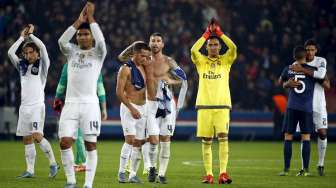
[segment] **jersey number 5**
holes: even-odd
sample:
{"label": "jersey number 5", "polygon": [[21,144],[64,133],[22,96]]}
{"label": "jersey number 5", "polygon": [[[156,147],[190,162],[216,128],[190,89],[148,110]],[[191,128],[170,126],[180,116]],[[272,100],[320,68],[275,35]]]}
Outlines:
{"label": "jersey number 5", "polygon": [[304,79],[305,77],[305,75],[295,75],[294,80],[299,82],[301,84],[302,88],[301,89],[295,88],[294,89],[295,92],[300,94],[304,92],[305,90],[305,83],[301,80],[299,79]]}

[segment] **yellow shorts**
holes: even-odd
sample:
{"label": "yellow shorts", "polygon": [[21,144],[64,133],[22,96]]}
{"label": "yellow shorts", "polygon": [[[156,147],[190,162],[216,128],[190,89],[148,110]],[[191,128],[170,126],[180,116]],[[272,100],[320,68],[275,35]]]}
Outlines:
{"label": "yellow shorts", "polygon": [[230,109],[199,109],[197,112],[197,137],[211,137],[217,136],[218,133],[224,133],[228,134],[229,130],[230,113]]}

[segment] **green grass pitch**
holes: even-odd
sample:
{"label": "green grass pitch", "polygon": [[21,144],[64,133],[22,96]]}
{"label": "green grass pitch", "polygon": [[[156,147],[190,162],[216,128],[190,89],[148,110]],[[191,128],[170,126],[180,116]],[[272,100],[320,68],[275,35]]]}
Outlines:
{"label": "green grass pitch", "polygon": [[[145,183],[140,185],[128,184],[119,184],[117,181],[117,172],[119,164],[119,155],[122,142],[118,141],[103,141],[98,144],[98,165],[94,183],[94,187],[101,188],[113,188],[117,187],[126,188],[137,188],[141,187],[152,188],[179,188],[220,187],[243,188],[259,188],[278,187],[295,188],[299,187],[306,188],[327,188],[335,187],[336,183],[336,143],[329,143],[327,153],[325,164],[326,168],[326,176],[322,177],[317,176],[316,167],[317,154],[316,151],[316,142],[312,143],[312,148],[310,168],[314,176],[312,177],[296,177],[295,174],[300,169],[301,163],[299,150],[300,146],[297,141],[293,146],[293,152],[292,165],[290,176],[286,177],[280,177],[276,175],[283,169],[282,148],[282,142],[230,142],[230,152],[228,170],[233,179],[232,185],[217,185],[218,173],[218,146],[216,142],[213,147],[214,169],[216,184],[212,185],[201,184],[200,179],[204,172],[201,160],[201,145],[199,141],[191,142],[173,142],[170,162],[167,174],[168,182],[167,186],[155,183],[148,183],[145,176],[142,175],[142,164],[139,170],[139,176]],[[65,183],[65,176],[62,168],[56,178],[52,180],[48,180],[48,162],[36,144],[37,158],[35,166],[35,178],[18,180],[14,177],[18,175],[25,169],[24,154],[24,148],[21,142],[16,142],[0,141],[1,150],[0,171],[0,187],[7,188],[50,188],[63,187]],[[60,151],[57,143],[53,141],[53,146],[57,161],[60,163]],[[77,175],[77,181],[78,187],[82,187],[84,179],[84,172]]]}

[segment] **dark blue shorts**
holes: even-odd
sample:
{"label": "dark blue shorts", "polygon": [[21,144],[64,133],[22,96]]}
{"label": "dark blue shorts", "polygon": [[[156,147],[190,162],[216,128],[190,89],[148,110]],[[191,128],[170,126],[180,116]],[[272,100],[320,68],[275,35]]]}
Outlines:
{"label": "dark blue shorts", "polygon": [[285,133],[294,134],[296,130],[296,128],[299,122],[300,129],[300,133],[303,134],[308,134],[312,133],[314,127],[313,122],[313,116],[312,112],[307,112],[291,109],[287,109],[286,112],[283,122],[283,126],[282,131]]}

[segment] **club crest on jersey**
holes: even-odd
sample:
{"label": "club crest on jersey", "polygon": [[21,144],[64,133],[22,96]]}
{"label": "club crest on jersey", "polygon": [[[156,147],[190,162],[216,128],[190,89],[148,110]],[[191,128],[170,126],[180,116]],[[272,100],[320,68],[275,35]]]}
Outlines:
{"label": "club crest on jersey", "polygon": [[324,62],[321,62],[319,67],[325,68],[326,66]]}
{"label": "club crest on jersey", "polygon": [[93,66],[91,62],[87,61],[86,55],[87,56],[89,55],[86,53],[76,53],[76,54],[78,57],[78,59],[75,59],[71,62],[71,66],[75,68],[82,69],[87,68],[91,68]]}
{"label": "club crest on jersey", "polygon": [[36,67],[32,67],[31,69],[31,73],[34,74],[38,74],[38,68]]}
{"label": "club crest on jersey", "polygon": [[79,56],[79,63],[84,63],[85,54],[84,53],[80,53]]}
{"label": "club crest on jersey", "polygon": [[40,62],[38,59],[37,62],[36,62],[32,65],[31,72],[32,75],[38,75]]}
{"label": "club crest on jersey", "polygon": [[211,67],[212,69],[216,68],[216,64],[215,63],[211,63]]}

